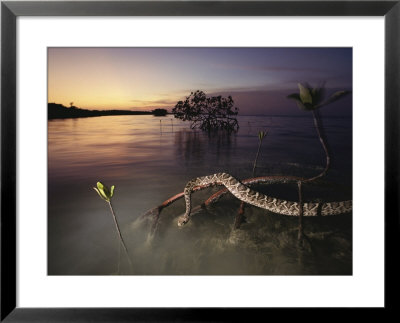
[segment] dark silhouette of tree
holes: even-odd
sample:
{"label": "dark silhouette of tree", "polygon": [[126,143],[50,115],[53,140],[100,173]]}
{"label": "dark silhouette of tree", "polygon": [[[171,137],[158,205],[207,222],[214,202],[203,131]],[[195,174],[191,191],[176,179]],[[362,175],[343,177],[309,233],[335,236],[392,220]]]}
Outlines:
{"label": "dark silhouette of tree", "polygon": [[237,131],[239,127],[236,117],[238,113],[238,108],[234,106],[234,102],[231,96],[226,97],[219,96],[207,97],[205,93],[202,91],[197,90],[196,92],[192,92],[184,101],[179,101],[173,109],[172,111],[175,117],[185,121],[191,121],[191,128],[199,128],[203,130],[215,130],[222,129],[230,131]]}
{"label": "dark silhouette of tree", "polygon": [[48,103],[48,119],[72,118],[91,117],[103,116],[114,115],[150,115],[153,113],[149,111],[142,111],[120,110],[92,110],[82,109],[72,105],[69,108],[61,104],[53,103]]}
{"label": "dark silhouette of tree", "polygon": [[166,116],[168,112],[166,109],[158,108],[152,111],[153,115],[158,116]]}

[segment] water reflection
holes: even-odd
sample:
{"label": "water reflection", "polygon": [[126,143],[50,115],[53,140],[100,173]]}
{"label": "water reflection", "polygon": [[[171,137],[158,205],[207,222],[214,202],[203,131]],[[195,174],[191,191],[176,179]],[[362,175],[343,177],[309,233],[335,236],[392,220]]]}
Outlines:
{"label": "water reflection", "polygon": [[174,144],[176,152],[175,156],[178,162],[182,160],[187,168],[192,160],[197,164],[203,164],[204,160],[204,155],[205,151],[203,139],[201,135],[198,131],[193,131],[185,129],[179,131],[175,133],[174,140]]}
{"label": "water reflection", "polygon": [[214,167],[229,167],[231,160],[237,153],[236,146],[236,133],[223,131],[209,132],[195,131],[187,129],[181,129],[175,133],[174,141],[175,151],[175,156],[177,163],[182,162],[187,167],[198,167],[203,166],[211,169]]}

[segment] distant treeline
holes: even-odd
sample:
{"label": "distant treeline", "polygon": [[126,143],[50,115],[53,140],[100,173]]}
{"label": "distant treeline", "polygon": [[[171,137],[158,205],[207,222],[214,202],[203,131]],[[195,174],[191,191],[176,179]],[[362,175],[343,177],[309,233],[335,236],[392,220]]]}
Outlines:
{"label": "distant treeline", "polygon": [[48,103],[48,119],[70,118],[89,117],[101,116],[120,115],[151,115],[162,116],[167,114],[167,110],[163,109],[156,109],[153,111],[141,111],[119,110],[88,110],[79,108],[74,106],[68,107],[68,108],[61,104],[53,103]]}

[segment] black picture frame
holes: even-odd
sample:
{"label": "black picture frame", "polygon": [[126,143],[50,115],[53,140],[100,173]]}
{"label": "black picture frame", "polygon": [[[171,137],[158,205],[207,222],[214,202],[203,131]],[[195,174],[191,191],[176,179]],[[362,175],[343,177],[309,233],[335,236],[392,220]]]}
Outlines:
{"label": "black picture frame", "polygon": [[[383,310],[395,310],[396,304],[393,292],[397,289],[399,281],[395,262],[398,255],[399,217],[399,132],[398,127],[400,104],[400,0],[392,1],[380,1],[120,1],[65,1],[2,1],[1,6],[1,305],[1,321],[10,322],[86,322],[90,321],[111,322],[146,321],[162,322],[169,321],[236,321],[245,316],[247,321],[267,319],[265,310],[276,311],[285,316],[292,312],[287,309],[249,308],[90,308],[16,308],[17,293],[16,266],[16,161],[16,53],[16,19],[20,16],[384,16],[385,22],[385,307],[376,311],[379,316]],[[327,309],[333,317],[337,314],[331,309]],[[370,310],[367,315],[372,319]]]}

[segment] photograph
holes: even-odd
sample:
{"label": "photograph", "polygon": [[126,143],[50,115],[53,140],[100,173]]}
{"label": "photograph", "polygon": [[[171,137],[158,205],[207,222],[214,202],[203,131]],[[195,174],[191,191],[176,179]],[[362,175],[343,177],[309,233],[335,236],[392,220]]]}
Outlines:
{"label": "photograph", "polygon": [[51,276],[88,275],[295,275],[353,275],[353,47],[47,47],[47,169],[47,274]]}

